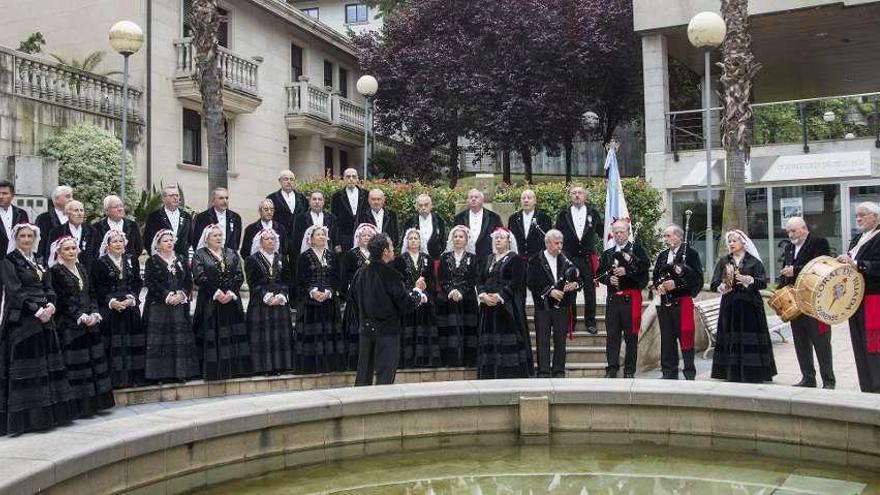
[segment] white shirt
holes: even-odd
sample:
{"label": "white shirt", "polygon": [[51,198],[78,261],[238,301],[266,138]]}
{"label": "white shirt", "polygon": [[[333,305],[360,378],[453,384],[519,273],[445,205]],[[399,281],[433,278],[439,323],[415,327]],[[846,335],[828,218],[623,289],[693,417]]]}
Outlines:
{"label": "white shirt", "polygon": [[424,217],[420,214],[418,217],[419,224],[418,228],[420,233],[421,242],[423,251],[427,253],[427,245],[430,238],[433,232],[433,221],[431,213]]}
{"label": "white shirt", "polygon": [[587,210],[586,206],[582,206],[579,208],[571,205],[570,210],[575,229],[576,234],[578,239],[581,239],[583,237],[585,229],[587,222]]}
{"label": "white shirt", "polygon": [[554,282],[558,280],[557,267],[557,256],[552,255],[546,250],[543,251],[544,256],[548,263],[550,267],[553,276]]}
{"label": "white shirt", "polygon": [[676,248],[670,248],[667,256],[667,260],[666,263],[669,264],[673,264],[676,257],[679,249],[680,249],[680,246]]}
{"label": "white shirt", "polygon": [[57,209],[55,209],[55,214],[59,220],[60,225],[69,221],[69,217],[62,211]]}
{"label": "white shirt", "polygon": [[107,219],[107,223],[110,230],[124,231],[124,219],[119,219],[121,220],[115,221],[113,220],[108,217]]}
{"label": "white shirt", "polygon": [[480,236],[484,211],[481,207],[480,212],[476,213],[469,209],[469,226],[471,233],[468,240],[468,245],[471,251],[475,250],[477,238]]}
{"label": "white shirt", "polygon": [[77,241],[77,245],[81,248],[82,230],[82,225],[76,226],[72,224],[68,223],[68,228],[73,238]]}
{"label": "white shirt", "polygon": [[171,211],[166,208],[164,210],[166,215],[168,218],[171,225],[171,229],[174,233],[175,237],[177,237],[179,227],[180,219],[180,209],[178,208],[173,211]]}
{"label": "white shirt", "polygon": [[227,219],[227,213],[225,209],[221,211],[216,209],[214,211],[217,219],[217,223],[221,226],[225,236],[226,231]]}
{"label": "white shirt", "polygon": [[13,209],[11,204],[6,210],[0,209],[0,220],[2,220],[3,226],[6,231],[7,240],[8,238],[11,246],[13,244],[12,239],[12,233]]}
{"label": "white shirt", "polygon": [[287,204],[291,213],[295,215],[296,205],[297,201],[296,200],[296,194],[294,190],[292,190],[288,193],[281,189],[281,195],[284,200]]}
{"label": "white shirt", "polygon": [[372,210],[371,211],[378,232],[382,232],[384,224],[384,208],[378,211]]}
{"label": "white shirt", "polygon": [[312,218],[313,225],[324,225],[324,217],[323,212],[315,213],[316,212],[310,210],[311,220]]}
{"label": "white shirt", "polygon": [[349,204],[351,208],[352,213],[356,215],[357,214],[359,199],[359,191],[356,187],[352,189],[347,188],[345,189]]}
{"label": "white shirt", "polygon": [[862,234],[857,243],[848,253],[851,259],[855,259],[862,247],[869,242],[879,231],[880,233],[880,228],[876,228],[871,231],[863,233]]}
{"label": "white shirt", "polygon": [[528,238],[529,232],[532,225],[532,220],[534,217],[535,209],[530,212],[523,210],[522,213],[523,228],[525,237]]}
{"label": "white shirt", "polygon": [[266,221],[261,219],[260,221],[263,229],[268,229],[272,228],[272,221]]}

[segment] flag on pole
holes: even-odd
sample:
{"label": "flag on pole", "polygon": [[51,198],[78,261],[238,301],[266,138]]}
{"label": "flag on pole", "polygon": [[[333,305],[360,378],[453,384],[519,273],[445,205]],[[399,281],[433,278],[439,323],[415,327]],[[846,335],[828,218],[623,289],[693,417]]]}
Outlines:
{"label": "flag on pole", "polygon": [[[605,250],[614,246],[612,234],[612,226],[615,221],[623,219],[629,220],[630,218],[625,198],[623,192],[616,153],[617,147],[617,143],[611,143],[608,148],[608,152],[604,167],[607,179],[607,183],[605,209],[605,222],[604,229],[605,235],[604,244]],[[632,241],[632,232],[630,229],[630,241]]]}

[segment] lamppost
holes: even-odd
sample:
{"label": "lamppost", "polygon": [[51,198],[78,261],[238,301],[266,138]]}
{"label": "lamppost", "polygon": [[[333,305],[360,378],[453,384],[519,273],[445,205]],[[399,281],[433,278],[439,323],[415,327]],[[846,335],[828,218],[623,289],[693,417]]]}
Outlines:
{"label": "lamppost", "polygon": [[365,97],[366,103],[364,129],[365,129],[364,144],[363,176],[366,180],[368,173],[369,147],[369,135],[371,131],[372,123],[372,107],[373,103],[372,98],[378,91],[378,83],[375,77],[368,75],[363,75],[357,80],[356,87],[358,93]]}
{"label": "lamppost", "polygon": [[726,24],[719,14],[712,12],[702,12],[695,15],[689,23],[687,31],[689,41],[694,47],[704,49],[704,66],[705,76],[703,92],[704,122],[704,137],[706,156],[706,197],[707,205],[706,260],[711,259],[714,246],[714,239],[712,223],[712,183],[711,170],[712,166],[711,135],[711,51],[722,43],[726,34]]}
{"label": "lamppost", "polygon": [[130,21],[120,21],[113,25],[109,32],[109,41],[112,48],[123,56],[124,60],[123,81],[122,130],[121,171],[120,197],[125,204],[126,174],[127,132],[128,106],[128,89],[129,57],[140,50],[144,41],[143,31],[138,25]]}

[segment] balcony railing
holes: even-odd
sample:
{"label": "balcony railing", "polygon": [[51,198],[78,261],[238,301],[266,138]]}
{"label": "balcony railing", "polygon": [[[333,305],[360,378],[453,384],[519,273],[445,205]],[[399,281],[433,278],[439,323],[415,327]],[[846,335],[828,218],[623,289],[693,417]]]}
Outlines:
{"label": "balcony railing", "polygon": [[[753,115],[751,144],[756,147],[761,146],[789,144],[802,144],[805,152],[809,152],[809,143],[814,142],[874,137],[876,146],[880,149],[880,92],[856,95],[752,104]],[[681,151],[699,150],[705,148],[703,123],[704,111],[699,110],[669,112],[666,119],[667,151],[676,154]],[[712,108],[712,146],[720,149],[720,120],[722,108]]]}
{"label": "balcony railing", "polygon": [[[258,75],[259,63],[251,59],[247,59],[221,47],[217,62],[220,69],[223,83],[228,89],[236,90],[254,96],[258,96]],[[181,78],[189,78],[194,77],[196,70],[196,53],[190,37],[173,41],[176,52],[176,77]]]}
{"label": "balcony railing", "polygon": [[359,132],[363,131],[364,125],[365,111],[364,107],[350,100],[329,92],[324,88],[310,84],[306,80],[286,85],[287,99],[287,114],[292,116],[305,115],[315,117],[336,126],[340,126],[350,128]]}
{"label": "balcony railing", "polygon": [[[64,106],[113,118],[121,119],[124,101],[122,84],[102,76],[79,70],[17,52],[14,52],[14,91],[16,95],[40,101]],[[142,94],[141,89],[128,87],[128,116],[132,123],[143,123],[143,117],[140,109]]]}

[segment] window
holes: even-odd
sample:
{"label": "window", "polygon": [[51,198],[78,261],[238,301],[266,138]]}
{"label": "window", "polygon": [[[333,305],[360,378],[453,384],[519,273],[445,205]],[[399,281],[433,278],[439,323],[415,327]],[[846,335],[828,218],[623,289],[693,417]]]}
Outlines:
{"label": "window", "polygon": [[[217,7],[221,17],[221,23],[218,35],[218,41],[219,45],[225,48],[229,48],[229,12],[225,9]],[[192,12],[192,0],[183,0],[183,37],[192,37],[192,29],[190,23],[190,16]]]}
{"label": "window", "polygon": [[368,23],[368,6],[361,4],[347,4],[345,7],[345,24]]}
{"label": "window", "polygon": [[775,248],[775,259],[764,263],[769,274],[776,274],[781,270],[783,249],[789,241],[785,228],[785,221],[792,216],[798,216],[804,219],[810,231],[828,240],[832,254],[836,255],[841,252],[842,242],[841,209],[840,187],[836,184],[830,185],[783,186],[773,188],[773,209],[772,213]]}
{"label": "window", "polygon": [[334,149],[330,147],[324,147],[324,173],[325,177],[333,177],[334,171]]}
{"label": "window", "polygon": [[199,113],[193,110],[187,109],[183,109],[183,124],[182,128],[183,146],[182,160],[184,164],[201,165],[201,117]]}
{"label": "window", "polygon": [[340,95],[344,98],[348,98],[348,71],[340,67],[338,71],[339,91]]}
{"label": "window", "polygon": [[303,52],[302,48],[294,44],[291,44],[291,75],[293,83],[299,81],[299,77],[303,75]]}
{"label": "window", "polygon": [[325,60],[324,63],[324,86],[333,88],[333,66],[332,62]]}
{"label": "window", "polygon": [[318,6],[313,8],[305,8],[300,10],[306,15],[316,20],[319,20],[319,10]]}

